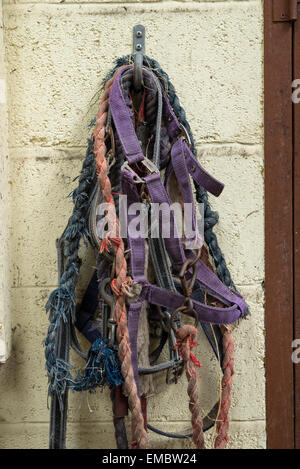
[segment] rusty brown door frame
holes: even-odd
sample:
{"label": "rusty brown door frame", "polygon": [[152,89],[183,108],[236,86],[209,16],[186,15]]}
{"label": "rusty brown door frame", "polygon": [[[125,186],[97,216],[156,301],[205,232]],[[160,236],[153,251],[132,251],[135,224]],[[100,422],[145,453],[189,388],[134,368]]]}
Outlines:
{"label": "rusty brown door frame", "polygon": [[[299,211],[300,203],[300,102],[293,104],[293,221],[294,249],[293,253],[294,281],[294,339],[300,339],[300,209]],[[300,364],[294,364],[294,395],[295,442],[295,448],[300,449]],[[300,4],[297,3],[297,16],[298,20],[293,23],[293,80],[300,80]],[[299,98],[298,89],[297,87],[297,98]]]}
{"label": "rusty brown door frame", "polygon": [[[296,70],[297,54],[300,61],[300,52],[294,46],[295,34],[299,34],[298,41],[300,41],[300,18],[295,22],[273,22],[272,7],[276,0],[264,0],[264,74],[265,106],[265,237],[266,259],[265,267],[266,273],[266,399],[267,425],[267,448],[300,448],[300,415],[296,415],[299,408],[300,377],[298,368],[292,362],[292,341],[300,331],[299,311],[297,307],[299,300],[295,294],[294,283],[300,273],[297,269],[297,257],[294,242],[298,243],[297,236],[294,236],[294,223],[298,223],[297,214],[292,211],[295,206],[295,197],[299,197],[293,183],[294,171],[297,167],[295,163],[296,149],[300,153],[300,140],[297,144],[296,132],[300,133],[300,108],[296,110],[291,98],[292,90],[292,81]],[[298,67],[300,72],[300,62]]]}

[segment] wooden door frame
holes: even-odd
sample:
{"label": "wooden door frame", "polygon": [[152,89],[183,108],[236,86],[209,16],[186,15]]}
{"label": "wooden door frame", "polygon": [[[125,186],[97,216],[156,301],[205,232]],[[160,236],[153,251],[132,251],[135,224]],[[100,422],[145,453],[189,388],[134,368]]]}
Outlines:
{"label": "wooden door frame", "polygon": [[273,0],[264,0],[264,71],[265,147],[265,260],[266,314],[265,318],[266,330],[266,396],[267,448],[295,448],[296,442],[294,374],[295,370],[291,358],[294,333],[293,268],[293,126],[293,105],[291,100],[293,68],[293,24],[288,22],[273,22],[272,15]]}

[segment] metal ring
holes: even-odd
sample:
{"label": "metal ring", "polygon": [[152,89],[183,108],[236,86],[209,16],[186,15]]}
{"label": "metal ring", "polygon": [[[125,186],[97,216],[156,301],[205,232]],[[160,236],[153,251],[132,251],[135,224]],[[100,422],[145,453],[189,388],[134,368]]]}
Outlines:
{"label": "metal ring", "polygon": [[106,288],[109,283],[110,285],[111,279],[108,277],[101,282],[100,289],[100,294],[104,301],[112,308],[114,307],[114,297],[108,293],[107,294]]}
{"label": "metal ring", "polygon": [[153,366],[142,368],[138,368],[138,374],[141,375],[147,375],[151,374],[170,369],[171,368],[182,365],[183,359],[180,357],[178,361],[172,360],[158,364]]}
{"label": "metal ring", "polygon": [[[190,317],[194,317],[195,320],[194,327],[197,328],[199,321],[197,313],[194,308],[193,305],[192,301],[190,298],[186,298],[182,306],[181,306],[172,312],[170,319],[170,325],[174,332],[178,331],[177,330],[174,323],[175,322],[175,318],[178,313],[184,314]],[[188,303],[187,305],[184,303]]]}
{"label": "metal ring", "polygon": [[[183,292],[183,295],[189,297],[191,296],[194,286],[197,274],[197,267],[196,263],[197,263],[201,255],[201,249],[198,249],[198,251],[196,255],[193,259],[187,259],[182,266],[182,267],[179,274],[179,279],[180,279]],[[193,271],[191,278],[188,281],[185,276],[187,270],[192,267]]]}
{"label": "metal ring", "polygon": [[140,91],[142,87],[143,81],[143,73],[142,69],[143,61],[143,54],[141,53],[137,53],[135,54],[134,65],[134,87],[136,91]]}

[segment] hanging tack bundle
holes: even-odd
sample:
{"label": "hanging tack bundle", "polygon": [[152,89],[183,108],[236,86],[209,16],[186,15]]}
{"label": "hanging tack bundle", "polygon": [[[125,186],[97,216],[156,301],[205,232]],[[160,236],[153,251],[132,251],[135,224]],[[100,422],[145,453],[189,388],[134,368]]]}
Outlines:
{"label": "hanging tack bundle", "polygon": [[[224,185],[207,173],[198,162],[192,134],[173,86],[158,63],[144,55],[145,28],[139,25],[134,28],[134,50],[132,55],[117,60],[115,67],[105,79],[103,94],[77,187],[73,194],[74,209],[64,233],[57,242],[59,273],[59,286],[51,294],[46,306],[51,320],[45,342],[46,367],[49,376],[50,416],[50,448],[65,448],[68,399],[68,391],[93,391],[98,387],[109,386],[111,395],[117,448],[148,448],[148,430],[173,438],[192,438],[196,448],[205,449],[203,432],[216,425],[215,448],[224,448],[228,440],[228,421],[233,370],[233,343],[230,326],[247,313],[247,305],[235,288],[213,230],[219,215],[211,210],[207,192],[219,197]],[[166,433],[147,424],[147,395],[153,392],[153,375],[165,372],[167,384],[175,385],[185,371],[188,383],[187,389],[192,425],[192,432],[179,434]],[[201,415],[198,386],[200,362],[194,354],[198,325],[202,328],[223,372],[221,397],[205,417]],[[75,293],[81,262],[78,255],[81,238],[87,238],[95,252],[97,266],[81,302],[77,304]],[[69,362],[70,346],[86,361],[85,368],[76,374]],[[204,240],[198,228],[192,183],[198,203],[204,205]],[[89,340],[91,345],[87,355],[81,350],[75,328]],[[149,335],[152,327],[160,332],[158,344],[150,353]],[[182,218],[191,220],[192,233],[181,232],[179,226]],[[131,442],[128,442],[124,419],[131,412]],[[169,232],[165,233],[165,214],[168,214]],[[177,203],[180,208],[180,217],[172,207]],[[166,347],[169,355],[164,362]],[[133,208],[139,206],[138,214]]]}

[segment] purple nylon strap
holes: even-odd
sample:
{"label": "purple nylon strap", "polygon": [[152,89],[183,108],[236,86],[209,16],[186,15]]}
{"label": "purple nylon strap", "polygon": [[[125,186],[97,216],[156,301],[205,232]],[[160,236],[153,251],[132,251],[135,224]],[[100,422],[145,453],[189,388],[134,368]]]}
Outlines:
{"label": "purple nylon strap", "polygon": [[242,316],[246,312],[247,306],[244,300],[241,296],[229,289],[226,285],[222,283],[220,279],[200,260],[197,264],[197,279],[203,286],[207,288],[208,293],[212,294],[212,296],[226,304],[236,304],[239,308]]}
{"label": "purple nylon strap", "polygon": [[165,188],[162,183],[159,173],[154,173],[144,178],[150,195],[153,203],[164,204],[166,205],[161,205],[162,211],[161,209],[159,213],[160,223],[160,230],[161,228],[163,214],[162,213],[164,206],[168,208],[170,215],[170,237],[164,238],[165,244],[173,266],[175,270],[179,270],[186,259],[181,239],[178,235],[178,233],[173,211],[169,210],[171,202]]}
{"label": "purple nylon strap", "polygon": [[[215,307],[203,304],[195,300],[192,300],[194,308],[198,316],[199,321],[218,325],[223,324],[230,324],[235,322],[238,318],[242,316],[242,312],[240,308],[237,304],[224,308]],[[143,287],[140,299],[146,299],[149,303],[161,306],[173,311],[182,305],[185,298],[181,294],[170,291],[151,284],[145,284]]]}
{"label": "purple nylon strap", "polygon": [[140,395],[140,391],[138,375],[138,356],[137,347],[138,331],[139,319],[143,302],[141,299],[138,301],[130,304],[128,310],[127,315],[127,319],[129,332],[129,336],[131,352],[131,359],[134,373],[134,377],[136,382],[138,394]]}
{"label": "purple nylon strap", "polygon": [[204,188],[212,194],[217,197],[220,195],[224,187],[224,184],[220,182],[204,170],[204,168],[196,160],[183,137],[181,137],[173,144],[171,151],[171,157],[172,165],[184,199],[186,198],[190,198],[190,194],[192,194],[190,181],[188,175],[192,177],[196,183]]}
{"label": "purple nylon strap", "polygon": [[140,197],[137,190],[137,186],[134,182],[132,173],[125,169],[122,169],[122,193],[127,195],[127,210],[128,232],[127,230],[130,252],[131,274],[134,281],[138,283],[146,282],[145,271],[145,238],[142,236],[133,236],[130,230],[133,226],[133,221],[137,216],[129,211],[135,208],[132,204],[140,202]]}
{"label": "purple nylon strap", "polygon": [[165,90],[162,84],[161,83],[163,102],[163,117],[167,127],[168,133],[172,140],[176,140],[182,133],[182,127],[177,118],[170,103]]}
{"label": "purple nylon strap", "polygon": [[131,165],[144,159],[144,156],[136,135],[132,120],[130,117],[129,113],[120,84],[120,79],[122,74],[132,66],[128,66],[123,68],[116,76],[111,88],[109,98],[111,112],[116,129],[124,152],[126,158]]}
{"label": "purple nylon strap", "polygon": [[[131,276],[136,283],[146,283],[145,270],[145,239],[141,236],[131,236],[130,227],[136,216],[134,214],[130,214],[130,208],[131,204],[141,201],[134,180],[133,174],[124,168],[121,172],[122,188],[122,193],[127,195],[127,209],[128,231],[128,242],[130,250]],[[137,347],[138,327],[141,310],[143,302],[139,298],[139,301],[131,303],[128,308],[127,316],[128,318],[128,327],[131,352],[131,359],[138,393],[140,396],[140,389],[138,375],[138,354]]]}
{"label": "purple nylon strap", "polygon": [[[170,139],[173,143],[171,154],[171,165],[176,175],[184,201],[193,202],[192,192],[189,175],[200,185],[213,194],[217,196],[221,193],[224,186],[204,170],[195,159],[182,136],[182,127],[175,115],[164,89],[162,85],[163,105],[163,115]],[[143,283],[142,293],[138,301],[130,305],[128,311],[128,322],[132,355],[132,362],[136,381],[138,385],[137,340],[138,325],[141,308],[144,301],[173,310],[182,305],[184,299],[182,295],[146,283],[144,272],[145,258],[145,239],[132,237],[129,232],[129,243],[131,251],[131,267],[133,279],[137,282]],[[198,266],[197,279],[207,290],[211,295],[228,305],[226,308],[219,308],[203,304],[194,300],[193,304],[200,321],[215,324],[229,324],[235,322],[246,311],[246,305],[243,299],[225,286],[212,271],[199,261]],[[144,158],[123,94],[120,84],[121,75],[132,66],[123,68],[116,76],[110,91],[110,107],[115,127],[119,137],[126,158],[130,164],[141,162]],[[171,238],[165,238],[166,247],[174,268],[177,272],[186,260],[186,256],[181,239],[176,235],[177,229],[173,213],[171,210]],[[144,178],[153,203],[170,205],[170,198],[161,180],[159,173],[152,173]],[[123,191],[128,195],[128,203],[136,202],[140,199],[130,171],[123,170]],[[143,73],[152,73],[143,66]],[[169,167],[166,174],[170,174]]]}

